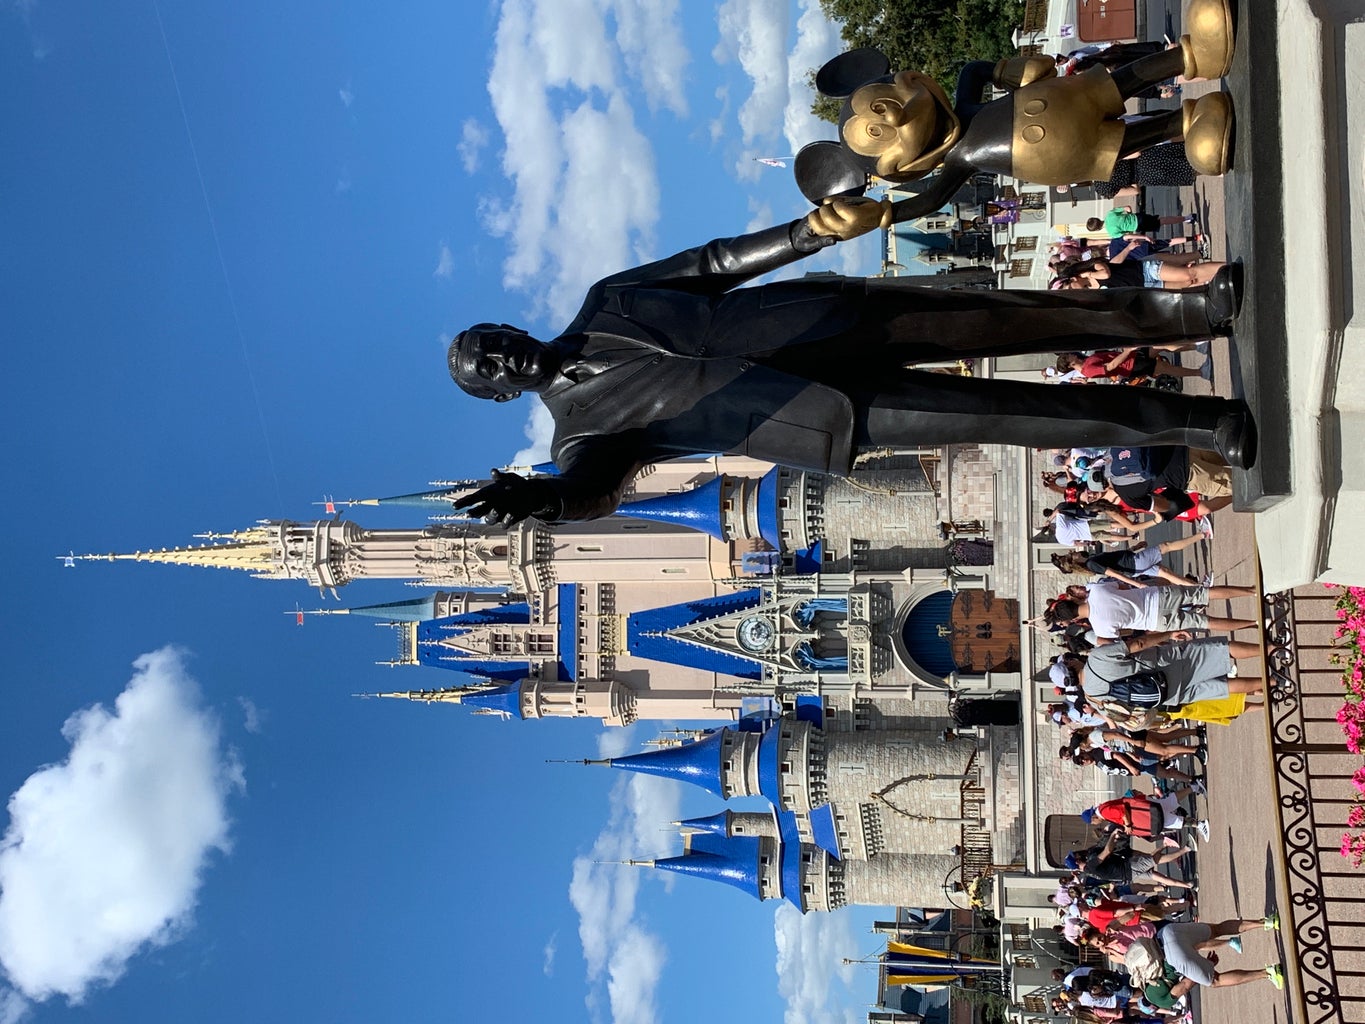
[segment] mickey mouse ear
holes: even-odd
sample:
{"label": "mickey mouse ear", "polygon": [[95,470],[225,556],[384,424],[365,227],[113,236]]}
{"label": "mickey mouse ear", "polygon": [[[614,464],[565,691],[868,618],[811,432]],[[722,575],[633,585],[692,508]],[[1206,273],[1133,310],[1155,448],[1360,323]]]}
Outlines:
{"label": "mickey mouse ear", "polygon": [[827,96],[836,98],[849,96],[861,86],[869,82],[885,77],[890,71],[890,60],[879,50],[868,46],[848,51],[828,61],[816,74],[815,85],[818,91]]}
{"label": "mickey mouse ear", "polygon": [[821,141],[808,144],[797,153],[794,165],[794,176],[799,189],[806,198],[817,205],[825,198],[836,196],[863,196],[868,183],[868,175],[855,156],[847,151],[839,142]]}

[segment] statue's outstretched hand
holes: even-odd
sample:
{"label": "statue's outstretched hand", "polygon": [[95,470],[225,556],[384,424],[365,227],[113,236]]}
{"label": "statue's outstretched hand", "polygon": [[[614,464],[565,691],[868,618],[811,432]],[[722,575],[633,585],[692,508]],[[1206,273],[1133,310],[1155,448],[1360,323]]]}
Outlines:
{"label": "statue's outstretched hand", "polygon": [[842,241],[854,238],[876,229],[888,227],[892,221],[892,202],[885,198],[877,200],[866,197],[835,197],[825,199],[822,205],[808,215],[807,223],[811,231],[817,235],[832,236]]}
{"label": "statue's outstretched hand", "polygon": [[455,509],[465,509],[470,517],[483,519],[492,524],[510,526],[536,515],[543,515],[555,509],[558,504],[557,496],[546,480],[529,480],[519,475],[493,469],[491,483],[458,499],[454,504]]}

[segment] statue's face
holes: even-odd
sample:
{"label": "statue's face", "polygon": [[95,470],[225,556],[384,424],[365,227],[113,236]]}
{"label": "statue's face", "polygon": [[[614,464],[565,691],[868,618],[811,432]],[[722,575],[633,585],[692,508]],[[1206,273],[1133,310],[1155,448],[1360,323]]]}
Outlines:
{"label": "statue's face", "polygon": [[517,397],[525,390],[539,390],[553,378],[559,363],[557,355],[543,343],[518,329],[503,325],[481,324],[464,331],[454,339],[450,348],[449,363],[452,376],[465,391],[478,396],[504,402]]}
{"label": "statue's face", "polygon": [[877,175],[884,177],[894,177],[915,171],[914,163],[945,142],[939,118],[943,105],[922,75],[902,71],[890,82],[873,83],[859,88],[849,99],[850,115],[842,127],[843,141],[854,153],[875,160]]}

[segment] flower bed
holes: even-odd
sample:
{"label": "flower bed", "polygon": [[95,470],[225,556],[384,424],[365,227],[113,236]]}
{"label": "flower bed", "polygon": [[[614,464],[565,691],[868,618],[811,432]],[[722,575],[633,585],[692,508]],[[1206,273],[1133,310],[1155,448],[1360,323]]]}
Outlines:
{"label": "flower bed", "polygon": [[[1333,659],[1344,668],[1342,680],[1345,696],[1343,704],[1335,716],[1345,736],[1347,750],[1360,755],[1365,748],[1365,587],[1344,587],[1336,603],[1336,614],[1340,622],[1334,633],[1342,650]],[[1365,862],[1365,801],[1365,764],[1352,775],[1351,781],[1357,792],[1357,802],[1351,809],[1346,820],[1347,830],[1342,837],[1340,853],[1358,868]]]}

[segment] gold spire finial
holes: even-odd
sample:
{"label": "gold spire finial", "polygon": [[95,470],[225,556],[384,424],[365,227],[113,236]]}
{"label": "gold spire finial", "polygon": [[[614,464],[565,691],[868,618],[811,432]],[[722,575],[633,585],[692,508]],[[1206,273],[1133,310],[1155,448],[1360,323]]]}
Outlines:
{"label": "gold spire finial", "polygon": [[228,533],[202,533],[195,536],[209,543],[175,548],[122,553],[92,554],[73,556],[75,560],[94,561],[133,561],[245,570],[264,575],[282,573],[278,528],[262,525]]}

